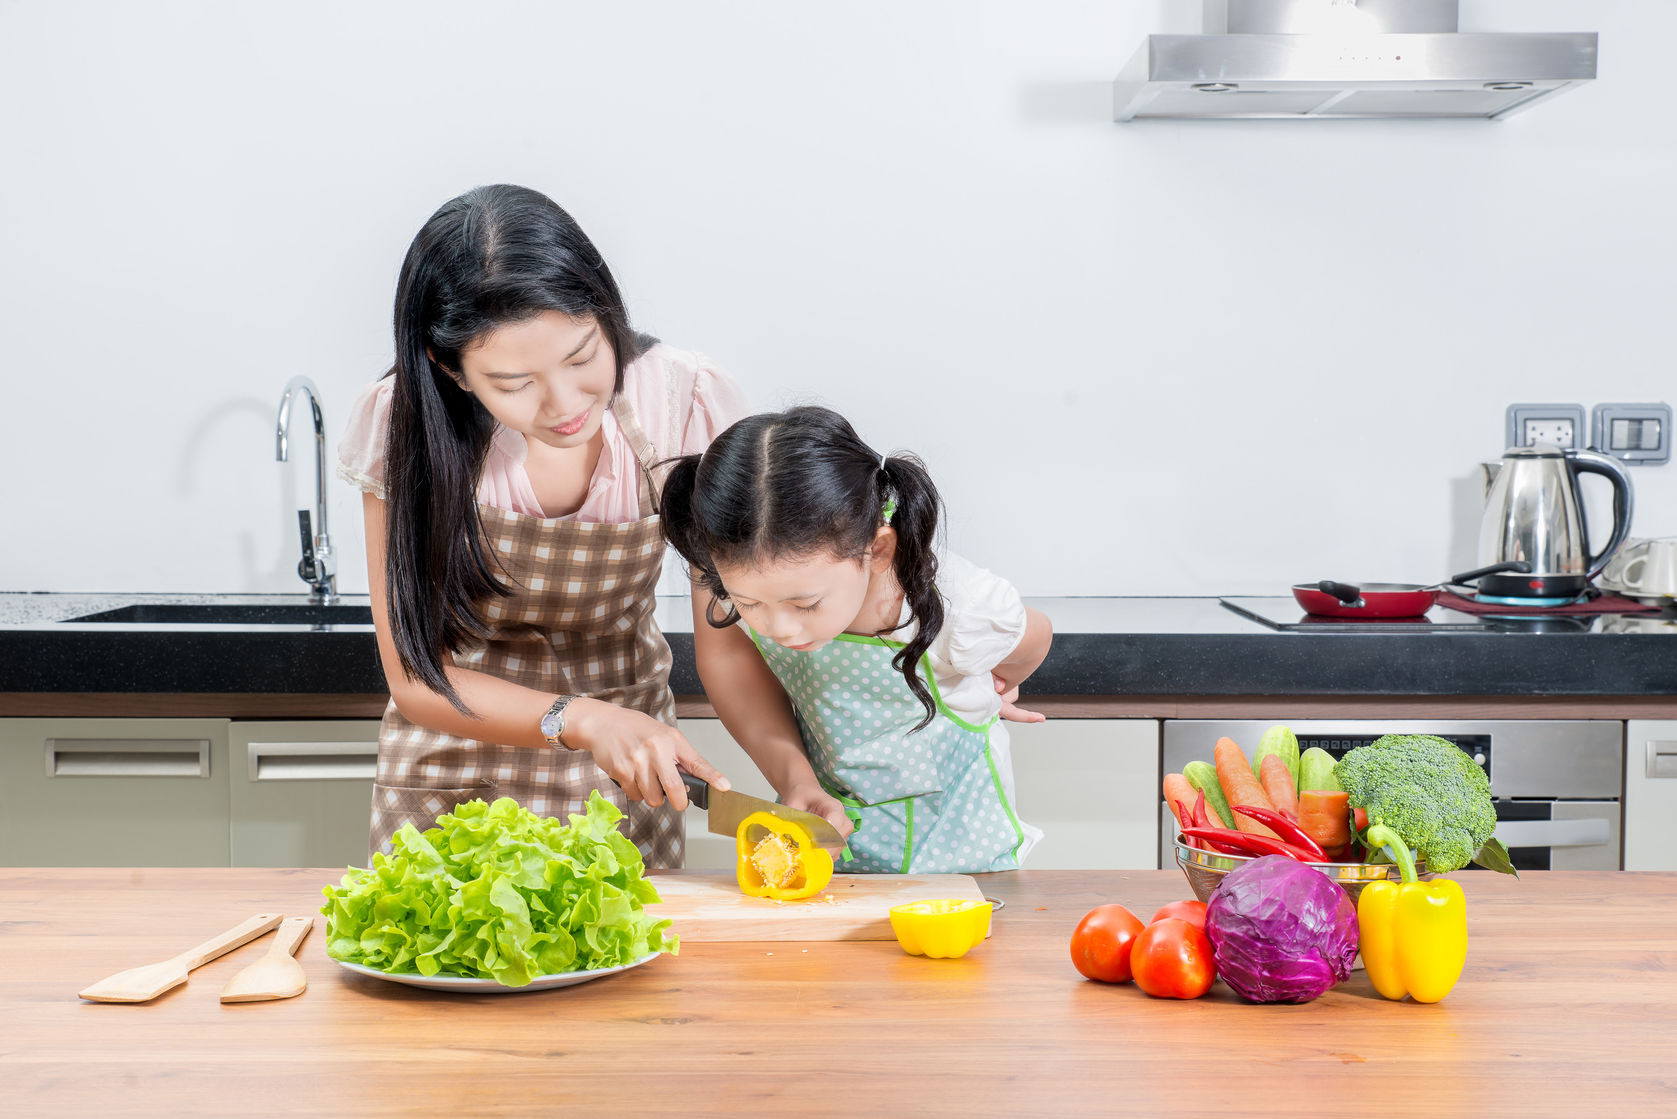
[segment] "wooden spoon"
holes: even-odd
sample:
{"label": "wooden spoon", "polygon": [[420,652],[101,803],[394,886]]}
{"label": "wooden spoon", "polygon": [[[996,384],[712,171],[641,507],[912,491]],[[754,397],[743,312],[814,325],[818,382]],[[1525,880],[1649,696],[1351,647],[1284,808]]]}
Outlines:
{"label": "wooden spoon", "polygon": [[164,961],[129,969],[110,976],[79,992],[79,997],[90,1001],[135,1003],[148,1001],[187,982],[189,971],[232,950],[275,928],[283,920],[280,914],[258,914],[188,951]]}
{"label": "wooden spoon", "polygon": [[315,923],[312,916],[286,918],[281,924],[267,953],[241,970],[228,981],[220,996],[221,1003],[253,1002],[291,998],[305,991],[307,982],[305,971],[294,957],[295,952]]}

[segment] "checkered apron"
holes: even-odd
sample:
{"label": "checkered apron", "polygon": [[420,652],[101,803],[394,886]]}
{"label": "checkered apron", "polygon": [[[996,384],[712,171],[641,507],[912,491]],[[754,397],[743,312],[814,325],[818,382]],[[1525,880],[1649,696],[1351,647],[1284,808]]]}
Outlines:
{"label": "checkered apron", "polygon": [[[672,726],[677,722],[668,683],[672,654],[652,616],[664,548],[653,492],[653,450],[626,400],[616,397],[609,407],[640,463],[640,519],[623,525],[540,518],[480,504],[484,536],[514,594],[489,601],[483,612],[494,632],[482,646],[454,654],[454,663],[544,692],[577,694],[636,709]],[[510,796],[535,813],[562,818],[580,812],[595,789],[626,812],[625,830],[651,868],[680,868],[685,854],[682,816],[667,805],[656,808],[631,802],[585,751],[529,749],[458,737],[413,724],[390,703],[383,717],[371,813],[370,850],[389,852],[392,834],[409,821],[423,831],[461,802]]]}

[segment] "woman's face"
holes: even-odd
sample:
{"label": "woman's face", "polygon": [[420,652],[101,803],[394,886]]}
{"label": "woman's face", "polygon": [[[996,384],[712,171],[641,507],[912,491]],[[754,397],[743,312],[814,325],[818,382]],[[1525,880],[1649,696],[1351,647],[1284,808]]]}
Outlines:
{"label": "woman's face", "polygon": [[584,446],[597,435],[616,380],[615,353],[596,319],[577,319],[556,311],[545,311],[530,319],[494,329],[462,352],[460,384],[477,398],[498,422],[554,449]]}

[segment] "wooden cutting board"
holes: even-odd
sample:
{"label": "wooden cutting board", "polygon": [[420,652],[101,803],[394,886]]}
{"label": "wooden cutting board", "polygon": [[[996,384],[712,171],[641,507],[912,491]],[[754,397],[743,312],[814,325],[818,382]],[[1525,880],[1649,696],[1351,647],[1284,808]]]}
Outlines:
{"label": "wooden cutting board", "polygon": [[966,875],[932,875],[836,874],[827,889],[809,900],[780,902],[742,895],[732,872],[674,872],[654,874],[651,878],[664,901],[647,908],[649,913],[672,920],[673,930],[684,942],[894,940],[887,911],[895,905],[914,900],[941,898],[984,899],[975,879]]}

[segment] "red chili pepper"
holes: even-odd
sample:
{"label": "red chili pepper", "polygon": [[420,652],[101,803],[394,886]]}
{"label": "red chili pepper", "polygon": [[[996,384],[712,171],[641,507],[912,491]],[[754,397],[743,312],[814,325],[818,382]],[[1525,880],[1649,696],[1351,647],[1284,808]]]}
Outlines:
{"label": "red chili pepper", "polygon": [[1203,788],[1197,790],[1197,794],[1191,819],[1194,826],[1199,827],[1207,827],[1211,826],[1207,815],[1205,794]]}
{"label": "red chili pepper", "polygon": [[1302,862],[1316,862],[1325,861],[1298,847],[1274,838],[1247,833],[1231,829],[1194,827],[1183,829],[1185,836],[1206,841],[1226,853],[1254,856],[1275,854],[1284,855]]}
{"label": "red chili pepper", "polygon": [[1179,799],[1173,799],[1172,803],[1182,827],[1194,826],[1195,822],[1194,817],[1185,803]]}
{"label": "red chili pepper", "polygon": [[1310,853],[1314,862],[1326,862],[1330,861],[1321,846],[1299,826],[1296,820],[1278,811],[1248,805],[1231,805],[1232,810],[1270,827],[1281,840]]}

